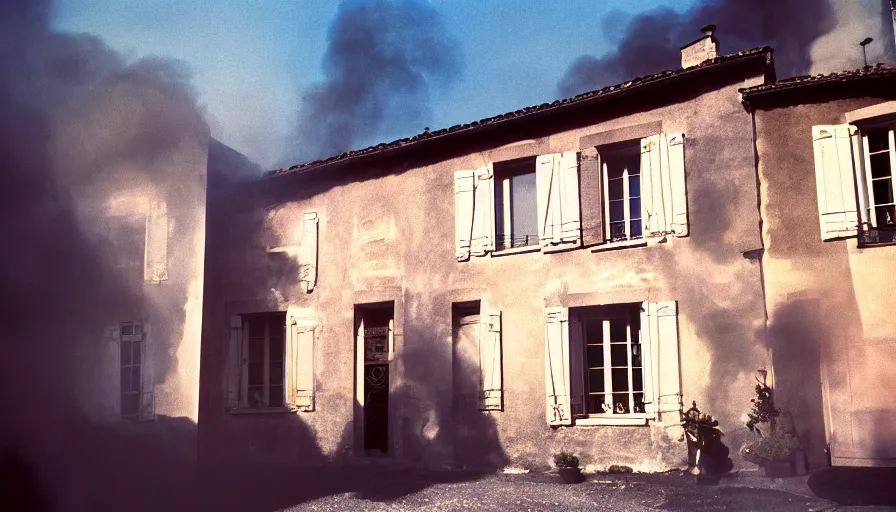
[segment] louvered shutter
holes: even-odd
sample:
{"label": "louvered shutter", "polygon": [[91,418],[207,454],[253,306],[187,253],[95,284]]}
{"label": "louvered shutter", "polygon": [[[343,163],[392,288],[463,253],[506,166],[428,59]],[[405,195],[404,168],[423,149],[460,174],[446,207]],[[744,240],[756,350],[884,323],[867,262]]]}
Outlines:
{"label": "louvered shutter", "polygon": [[456,257],[458,261],[465,261],[469,259],[473,227],[474,209],[474,198],[475,170],[457,171],[454,179],[455,191],[455,235]]}
{"label": "louvered shutter", "polygon": [[300,279],[304,284],[306,292],[310,293],[316,284],[318,256],[318,214],[313,212],[303,214],[303,224],[301,244],[299,251]]}
{"label": "louvered shutter", "polygon": [[227,409],[234,409],[243,405],[243,399],[244,393],[242,389],[243,375],[243,324],[242,317],[238,315],[230,316],[230,321],[229,340],[227,354],[227,369],[226,373],[227,387]]}
{"label": "louvered shutter", "polygon": [[579,156],[577,152],[565,152],[560,154],[558,170],[560,178],[560,209],[561,215],[560,238],[563,245],[578,245],[581,240],[581,222],[579,188]]}
{"label": "louvered shutter", "polygon": [[651,404],[645,404],[647,412],[653,413],[663,424],[671,425],[680,422],[682,399],[679,352],[677,305],[676,301],[663,301],[654,303],[642,303],[642,343],[649,345],[650,377],[652,390],[648,390],[652,395]]}
{"label": "louvered shutter", "polygon": [[570,407],[572,416],[581,415],[585,413],[584,406],[585,393],[584,376],[585,369],[584,354],[584,339],[583,325],[577,317],[570,315],[569,326],[569,349],[570,371]]}
{"label": "louvered shutter", "polygon": [[673,133],[667,135],[668,179],[670,193],[668,197],[670,203],[666,209],[666,218],[671,232],[677,237],[684,237],[689,235],[688,218],[688,210],[686,188],[686,179],[684,145],[684,133]]}
{"label": "louvered shutter", "polygon": [[557,169],[559,165],[557,155],[553,154],[539,156],[536,161],[536,176],[538,223],[540,246],[545,247],[560,242],[560,219],[561,213],[559,209],[560,185],[557,179]]}
{"label": "louvered shutter", "polygon": [[570,382],[569,373],[570,363],[569,358],[568,309],[561,307],[552,307],[545,310],[546,342],[546,418],[549,425],[572,425],[572,420],[570,405]]}
{"label": "louvered shutter", "polygon": [[600,159],[597,149],[593,147],[583,149],[580,156],[580,171],[579,175],[582,233],[583,246],[590,246],[605,243],[603,213],[602,180]]}
{"label": "louvered shutter", "polygon": [[155,421],[155,402],[154,359],[153,357],[155,345],[151,332],[151,325],[147,323],[142,324],[140,359],[141,377],[140,402],[140,408],[138,417],[140,421]]}
{"label": "louvered shutter", "polygon": [[822,241],[841,237],[857,235],[858,217],[851,136],[855,133],[855,127],[848,125],[821,125],[812,127],[817,191],[821,235]]}
{"label": "louvered shutter", "polygon": [[473,228],[471,244],[471,255],[482,256],[495,249],[494,185],[492,167],[488,165],[480,168],[476,171]]}
{"label": "louvered shutter", "polygon": [[640,168],[642,215],[642,221],[644,225],[644,237],[657,236],[666,230],[663,195],[662,158],[665,151],[661,143],[662,136],[658,134],[642,139],[641,144],[641,157]]}
{"label": "louvered shutter", "polygon": [[152,200],[149,205],[146,222],[145,254],[144,261],[144,280],[148,282],[159,282],[168,279],[167,266],[168,224],[167,206],[165,201]]}
{"label": "louvered shutter", "polygon": [[496,310],[490,310],[483,308],[480,315],[479,356],[480,378],[479,410],[503,410],[502,359],[501,334],[501,312]]}
{"label": "louvered shutter", "polygon": [[286,400],[287,406],[303,412],[310,412],[314,410],[315,402],[314,347],[315,323],[312,319],[300,318],[298,308],[290,307],[287,311],[286,319],[288,336],[285,351],[285,362]]}

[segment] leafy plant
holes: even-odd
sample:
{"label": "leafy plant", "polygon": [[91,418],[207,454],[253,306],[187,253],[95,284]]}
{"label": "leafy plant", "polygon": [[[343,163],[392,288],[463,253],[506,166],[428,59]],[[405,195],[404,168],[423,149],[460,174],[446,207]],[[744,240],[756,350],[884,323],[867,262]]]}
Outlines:
{"label": "leafy plant", "polygon": [[558,468],[573,468],[579,466],[579,459],[574,455],[568,452],[562,451],[559,453],[554,455],[553,459],[555,464]]}
{"label": "leafy plant", "polygon": [[756,458],[768,461],[788,461],[792,451],[800,447],[798,438],[788,433],[778,431],[774,431],[755,444],[745,447],[743,451],[744,455],[748,458]]}
{"label": "leafy plant", "polygon": [[718,421],[713,419],[711,415],[703,414],[697,407],[694,400],[691,408],[684,413],[683,425],[685,430],[692,438],[695,442],[703,433],[704,429],[711,429],[718,430]]}
{"label": "leafy plant", "polygon": [[775,406],[772,390],[764,383],[758,383],[755,388],[757,398],[752,399],[752,409],[748,414],[747,428],[752,432],[757,432],[761,437],[764,433],[759,429],[759,425],[769,424],[771,431],[774,431],[775,423],[781,411]]}

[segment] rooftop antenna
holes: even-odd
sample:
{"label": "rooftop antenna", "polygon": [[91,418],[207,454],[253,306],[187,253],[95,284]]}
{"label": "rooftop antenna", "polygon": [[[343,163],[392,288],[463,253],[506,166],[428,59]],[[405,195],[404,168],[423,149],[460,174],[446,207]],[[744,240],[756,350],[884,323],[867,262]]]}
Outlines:
{"label": "rooftop antenna", "polygon": [[867,61],[866,50],[866,46],[872,42],[873,38],[869,37],[867,37],[859,43],[862,48],[864,65],[866,67],[868,66]]}

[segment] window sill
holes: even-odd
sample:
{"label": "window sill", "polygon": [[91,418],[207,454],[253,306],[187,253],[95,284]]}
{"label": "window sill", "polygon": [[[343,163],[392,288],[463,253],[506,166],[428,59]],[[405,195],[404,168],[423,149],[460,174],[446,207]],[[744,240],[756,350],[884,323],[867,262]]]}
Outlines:
{"label": "window sill", "polygon": [[620,415],[616,417],[604,416],[592,416],[587,418],[575,419],[575,426],[643,426],[648,424],[648,418],[646,415],[638,416],[635,415],[627,416]]}
{"label": "window sill", "polygon": [[240,408],[228,409],[226,412],[233,415],[241,415],[264,414],[277,414],[290,413],[291,411],[285,407],[257,407],[253,408],[249,407],[242,407]]}
{"label": "window sill", "polygon": [[537,252],[541,250],[541,245],[531,245],[529,246],[515,247],[507,249],[503,249],[499,251],[494,251],[490,254],[494,257],[497,257],[518,254],[526,253]]}
{"label": "window sill", "polygon": [[637,239],[633,240],[626,240],[615,242],[610,242],[591,248],[591,252],[594,253],[617,250],[642,247],[646,247],[648,243],[646,239]]}

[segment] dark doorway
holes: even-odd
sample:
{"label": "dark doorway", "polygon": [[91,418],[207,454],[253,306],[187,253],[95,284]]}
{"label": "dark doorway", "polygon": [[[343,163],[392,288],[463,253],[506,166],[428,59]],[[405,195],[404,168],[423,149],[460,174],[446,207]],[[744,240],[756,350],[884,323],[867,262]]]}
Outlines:
{"label": "dark doorway", "polygon": [[389,452],[389,411],[390,365],[393,348],[393,310],[392,303],[372,306],[359,306],[356,311],[358,330],[357,348],[359,352],[358,364],[359,384],[357,391],[361,400],[363,428],[363,444],[365,454],[383,454]]}

